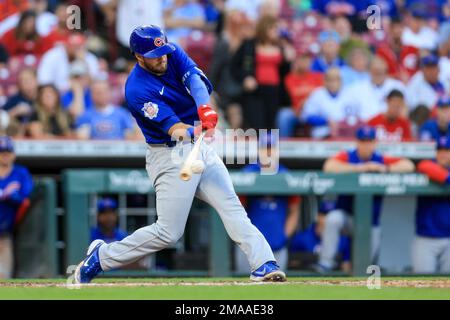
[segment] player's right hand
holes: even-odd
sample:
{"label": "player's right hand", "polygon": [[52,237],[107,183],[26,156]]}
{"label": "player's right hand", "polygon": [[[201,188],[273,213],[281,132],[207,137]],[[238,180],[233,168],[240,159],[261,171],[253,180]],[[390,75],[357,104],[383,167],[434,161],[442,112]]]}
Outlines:
{"label": "player's right hand", "polygon": [[216,127],[218,119],[218,116],[215,110],[214,111],[210,105],[204,104],[199,107],[197,111],[202,125],[202,129],[207,131],[212,130]]}

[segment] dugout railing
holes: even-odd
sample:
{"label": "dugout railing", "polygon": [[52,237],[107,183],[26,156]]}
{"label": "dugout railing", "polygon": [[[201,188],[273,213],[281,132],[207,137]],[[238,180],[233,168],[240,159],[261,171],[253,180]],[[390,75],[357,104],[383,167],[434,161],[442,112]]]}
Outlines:
{"label": "dugout railing", "polygon": [[[253,173],[245,173],[231,170],[231,176],[237,193],[245,195],[302,195],[306,196],[349,194],[354,195],[354,223],[352,247],[353,276],[366,276],[367,267],[371,265],[370,250],[371,225],[372,219],[371,211],[374,195],[396,196],[413,195],[450,195],[450,187],[444,187],[430,182],[426,176],[414,173],[404,174],[377,174],[373,173],[353,174],[326,174],[321,172],[303,171],[296,171],[275,175],[261,175]],[[89,243],[89,194],[112,193],[120,194],[133,193],[153,193],[147,174],[144,170],[128,170],[124,169],[104,170],[89,169],[77,170],[65,170],[63,177],[63,189],[65,200],[66,260],[66,266],[77,264],[84,256],[86,248]],[[128,273],[126,275],[147,276],[157,275],[182,276],[201,276],[205,275],[218,276],[228,276],[233,275],[231,263],[230,246],[231,244],[219,217],[211,208],[208,272],[190,271],[159,272],[155,271]]]}

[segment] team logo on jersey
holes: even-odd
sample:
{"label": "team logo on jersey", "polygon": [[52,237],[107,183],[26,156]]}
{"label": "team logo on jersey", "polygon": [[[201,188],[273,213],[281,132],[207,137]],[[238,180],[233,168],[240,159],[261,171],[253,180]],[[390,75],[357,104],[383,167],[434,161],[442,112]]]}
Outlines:
{"label": "team logo on jersey", "polygon": [[141,109],[144,113],[145,117],[150,118],[148,119],[153,119],[157,117],[159,109],[157,104],[150,102],[146,103],[145,103],[143,108]]}
{"label": "team logo on jersey", "polygon": [[154,39],[154,42],[155,46],[160,47],[165,44],[165,40],[162,38],[158,37]]}

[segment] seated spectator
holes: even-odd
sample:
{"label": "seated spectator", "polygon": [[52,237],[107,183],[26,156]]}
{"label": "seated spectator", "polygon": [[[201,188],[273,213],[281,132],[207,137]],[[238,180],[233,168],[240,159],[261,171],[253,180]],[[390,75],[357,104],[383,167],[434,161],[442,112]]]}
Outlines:
{"label": "seated spectator", "polygon": [[85,46],[85,36],[79,33],[71,33],[63,46],[57,46],[45,53],[38,67],[38,80],[40,85],[47,84],[54,84],[60,92],[64,92],[70,89],[70,63],[76,60],[82,60],[87,64],[91,78],[97,78],[100,74],[98,59],[92,53],[88,52]]}
{"label": "seated spectator", "polygon": [[131,138],[133,135],[134,124],[130,115],[127,111],[120,107],[115,106],[110,104],[110,87],[108,81],[98,80],[91,85],[92,98],[94,105],[94,109],[85,111],[76,121],[76,133],[78,138],[83,139],[96,139],[109,140]]}
{"label": "seated spectator", "polygon": [[[437,273],[450,274],[450,197],[446,196],[419,196],[417,200],[416,215],[416,234],[412,246],[412,260],[413,272],[421,274]],[[428,176],[432,181],[442,185],[450,186],[450,137],[441,137],[437,142],[437,147],[436,158],[433,160],[422,160],[417,167],[418,171]]]}
{"label": "seated spectator", "polygon": [[165,3],[164,14],[164,18],[167,36],[170,41],[181,44],[182,39],[190,35],[195,30],[203,29],[206,25],[204,8],[195,0],[169,0]]}
{"label": "seated spectator", "polygon": [[91,79],[90,78],[88,67],[84,61],[80,60],[74,60],[70,65],[70,89],[62,94],[61,100],[63,108],[68,111],[68,112],[73,119],[77,119],[85,110],[90,110],[93,108],[93,104],[91,95],[90,84]]}
{"label": "seated spectator", "polygon": [[343,85],[345,87],[352,84],[361,82],[369,80],[370,76],[368,71],[369,61],[369,56],[370,52],[364,49],[356,47],[349,52],[347,64],[340,68]]}
{"label": "seated spectator", "polygon": [[285,78],[284,83],[291,100],[292,106],[288,108],[284,108],[280,110],[277,116],[277,126],[280,130],[280,137],[290,137],[294,136],[295,127],[300,123],[299,118],[306,100],[315,89],[323,85],[323,74],[319,72],[310,71],[311,61],[311,52],[299,53],[295,60],[290,73]]}
{"label": "seated spectator", "polygon": [[4,0],[0,2],[0,36],[2,35],[16,26],[20,18],[20,14],[29,8],[29,0]]}
{"label": "seated spectator", "polygon": [[402,116],[405,113],[406,107],[404,100],[404,96],[400,90],[392,90],[388,95],[386,99],[387,103],[387,110],[385,113],[381,113],[368,121],[368,124],[376,129],[377,141],[397,142],[410,140],[412,139],[411,132],[411,125],[408,119]]}
{"label": "seated spectator", "polygon": [[17,131],[15,135],[24,135],[24,125],[28,123],[34,111],[34,104],[37,97],[37,92],[38,86],[34,70],[30,68],[25,68],[19,73],[17,81],[18,89],[18,93],[9,98],[3,107],[3,110],[7,111],[10,117],[11,121],[15,121],[17,126]]}
{"label": "seated spectator", "polygon": [[[384,173],[389,172],[402,173],[414,171],[414,165],[409,159],[392,158],[381,154],[376,151],[376,132],[374,128],[367,126],[363,126],[358,129],[356,133],[356,148],[352,150],[341,152],[335,156],[327,160],[324,165],[323,171],[329,173],[338,173],[365,172]],[[318,271],[327,272],[335,267],[335,259],[337,252],[339,241],[341,231],[345,230],[349,231],[351,223],[351,216],[353,213],[353,196],[349,195],[340,195],[337,200],[336,207],[326,215],[324,228],[322,238],[322,244],[318,266]],[[375,196],[373,201],[372,220],[372,246],[371,259],[375,262],[378,255],[381,231],[379,223],[382,206],[382,196]]]}
{"label": "seated spectator", "polygon": [[32,8],[36,14],[36,29],[39,35],[43,37],[47,36],[56,25],[58,21],[56,16],[53,12],[49,11],[48,0],[35,0],[31,2]]}
{"label": "seated spectator", "polygon": [[375,56],[370,63],[370,79],[356,83],[344,89],[343,95],[344,103],[344,108],[348,114],[350,114],[362,121],[367,121],[378,114],[386,111],[386,105],[385,98],[394,88],[404,93],[405,89],[404,85],[398,80],[388,77],[387,72],[387,63],[382,59]]}
{"label": "seated spectator", "polygon": [[16,28],[10,30],[3,35],[0,40],[10,56],[23,55],[31,54],[40,57],[44,52],[44,48],[42,39],[37,32],[36,27],[36,14],[32,11],[24,11],[21,15],[19,22]]}
{"label": "seated spectator", "polygon": [[438,36],[437,32],[427,25],[427,14],[419,10],[413,10],[410,14],[406,16],[405,23],[406,21],[406,26],[403,32],[402,37],[402,44],[406,46],[411,46],[420,49],[428,50],[432,50],[436,49],[438,40]]}
{"label": "seated spectator", "polygon": [[305,102],[303,110],[300,116],[303,121],[312,127],[311,133],[311,137],[317,139],[325,138],[336,135],[336,126],[337,122],[345,118],[345,111],[343,107],[342,83],[339,69],[335,68],[329,68],[325,75],[325,82],[324,86],[314,90]]}
{"label": "seated spectator", "polygon": [[397,79],[403,82],[407,82],[413,74],[415,74],[419,66],[419,50],[415,47],[402,44],[402,37],[404,26],[400,19],[393,19],[390,24],[387,34],[387,41],[379,45],[376,49],[376,55],[384,59],[388,66],[388,72],[389,76]]}
{"label": "seated spectator", "polygon": [[419,137],[421,141],[437,141],[440,137],[445,136],[450,136],[450,98],[445,97],[438,100],[437,108],[436,119],[431,119],[425,122],[425,123],[421,128],[419,133]]}
{"label": "seated spectator", "polygon": [[70,119],[67,113],[62,108],[59,94],[55,86],[51,85],[40,86],[38,91],[38,95],[35,107],[35,112],[31,117],[29,127],[28,125],[28,130],[30,137],[38,139],[46,139],[56,137],[71,137]]}
{"label": "seated spectator", "polygon": [[[440,29],[439,52],[439,71],[440,69],[439,79],[444,86],[450,91],[450,21],[446,21],[448,22],[442,24]],[[450,3],[448,6],[449,17],[450,15]]]}
{"label": "seated spectator", "polygon": [[120,241],[127,236],[127,232],[122,230],[118,226],[118,211],[117,213],[118,206],[116,200],[109,198],[104,198],[97,201],[97,226],[91,229],[91,242],[97,239],[100,239],[108,243],[116,241]]}
{"label": "seated spectator", "polygon": [[[248,216],[251,221],[259,230],[264,235],[272,249],[278,265],[284,270],[286,269],[288,260],[288,240],[293,234],[297,227],[300,211],[300,196],[295,196],[285,197],[287,196],[264,195],[262,196],[250,196],[240,197],[242,203],[246,209]],[[275,137],[269,134],[266,136],[260,136],[258,154],[258,163],[245,166],[242,171],[245,172],[252,172],[260,174],[266,170],[273,171],[275,162],[274,159],[278,159],[278,146]],[[242,250],[236,247],[235,254],[236,270],[243,273],[248,271],[250,267],[247,258]],[[287,168],[280,164],[277,167],[279,173],[284,173],[289,172]]]}
{"label": "seated spectator", "polygon": [[26,212],[30,204],[29,198],[33,188],[33,183],[31,175],[25,167],[15,164],[15,156],[13,142],[8,136],[1,136],[0,139],[0,279],[7,279],[12,277],[14,256],[13,258],[13,239],[12,234],[15,227],[20,223]]}
{"label": "seated spectator", "polygon": [[55,14],[56,20],[52,27],[47,34],[43,37],[43,41],[46,52],[57,45],[64,45],[70,35],[70,31],[67,27],[68,11],[67,13],[68,4],[64,1],[57,3],[55,10]]}
{"label": "seated spectator", "polygon": [[319,35],[318,40],[320,44],[321,49],[320,53],[313,61],[311,67],[312,72],[313,71],[325,73],[329,67],[340,67],[344,65],[344,61],[339,57],[340,43],[340,38],[338,33],[333,30],[328,31],[322,31]]}
{"label": "seated spectator", "polygon": [[340,15],[332,18],[332,25],[333,29],[337,31],[339,35],[340,39],[340,45],[339,56],[345,61],[349,61],[349,56],[352,51],[357,48],[368,52],[370,49],[368,43],[361,39],[361,37],[355,36],[352,29],[352,26],[347,16]]}
{"label": "seated spectator", "polygon": [[434,55],[429,55],[421,58],[421,70],[413,76],[407,85],[406,94],[406,99],[409,109],[413,110],[420,105],[424,105],[431,109],[435,106],[439,98],[445,94],[446,89],[443,84],[439,80],[439,58]]}
{"label": "seated spectator", "polygon": [[[331,208],[327,208],[327,204],[321,203],[317,217],[315,222],[311,223],[306,230],[296,232],[292,237],[289,248],[289,252],[303,252],[318,255],[321,250],[321,239],[323,232],[326,216],[327,213],[333,209]],[[345,272],[351,272],[351,241],[349,236],[345,235],[340,235],[337,254],[340,258],[340,269]],[[334,203],[331,204],[334,208]]]}

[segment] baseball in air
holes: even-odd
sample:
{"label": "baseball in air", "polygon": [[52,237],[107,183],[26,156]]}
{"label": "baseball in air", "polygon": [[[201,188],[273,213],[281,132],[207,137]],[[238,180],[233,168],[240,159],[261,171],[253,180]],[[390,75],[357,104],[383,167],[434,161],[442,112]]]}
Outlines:
{"label": "baseball in air", "polygon": [[197,174],[202,173],[205,167],[205,165],[203,161],[201,160],[194,160],[192,163],[191,168],[192,172]]}

